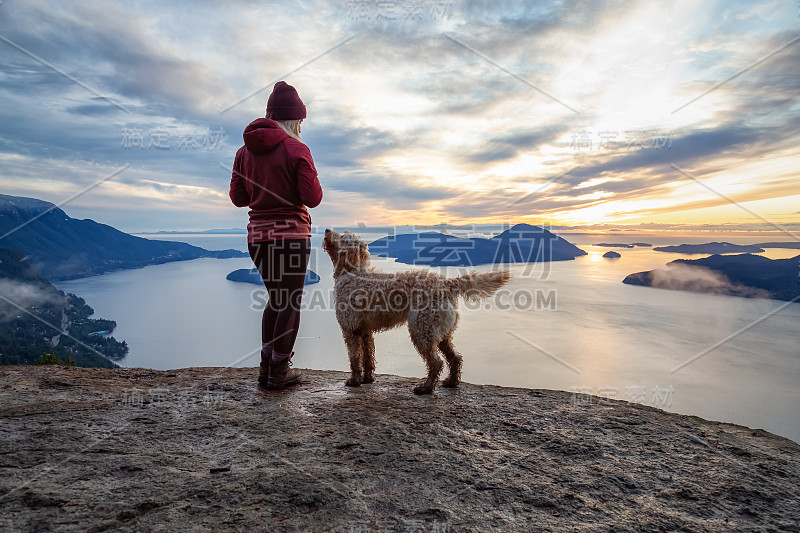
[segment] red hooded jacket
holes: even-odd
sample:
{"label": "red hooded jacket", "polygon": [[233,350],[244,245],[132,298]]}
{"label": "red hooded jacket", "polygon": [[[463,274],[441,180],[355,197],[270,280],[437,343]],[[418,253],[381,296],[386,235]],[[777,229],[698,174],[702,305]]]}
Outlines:
{"label": "red hooded jacket", "polygon": [[310,237],[311,218],[306,207],[316,207],[321,202],[322,192],[310,151],[306,145],[288,136],[272,119],[260,118],[248,125],[243,134],[245,145],[240,148],[235,157],[229,194],[233,204],[239,207],[249,206],[248,243],[279,239],[297,239]]}

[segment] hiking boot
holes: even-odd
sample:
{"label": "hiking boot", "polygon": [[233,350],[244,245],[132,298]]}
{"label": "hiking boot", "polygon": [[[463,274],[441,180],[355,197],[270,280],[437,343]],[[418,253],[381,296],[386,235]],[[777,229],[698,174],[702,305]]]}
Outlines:
{"label": "hiking boot", "polygon": [[300,370],[289,368],[292,365],[291,356],[295,355],[293,351],[292,354],[283,358],[280,362],[271,361],[269,367],[269,375],[267,384],[267,388],[272,389],[281,389],[287,386],[293,385],[299,382],[302,375]]}
{"label": "hiking boot", "polygon": [[262,351],[261,356],[261,360],[259,373],[258,380],[259,385],[266,387],[268,384],[270,372],[271,350],[270,354],[267,358]]}

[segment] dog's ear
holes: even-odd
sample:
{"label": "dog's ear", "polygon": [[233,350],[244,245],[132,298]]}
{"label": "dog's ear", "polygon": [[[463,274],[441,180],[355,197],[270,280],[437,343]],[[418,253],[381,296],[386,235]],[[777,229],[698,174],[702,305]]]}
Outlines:
{"label": "dog's ear", "polygon": [[349,270],[361,266],[368,259],[369,255],[366,244],[360,239],[347,238],[340,245],[338,252],[338,257],[337,262],[343,270]]}
{"label": "dog's ear", "polygon": [[357,243],[350,242],[345,244],[340,250],[339,255],[340,260],[346,269],[354,268],[359,265],[359,257],[360,253]]}
{"label": "dog's ear", "polygon": [[350,248],[346,245],[339,244],[338,249],[330,251],[331,258],[334,264],[334,277],[337,277],[343,273],[348,272],[352,267],[350,255],[351,255]]}
{"label": "dog's ear", "polygon": [[369,265],[369,252],[367,244],[355,234],[346,230],[343,234],[337,235],[338,239],[332,241],[329,248],[326,248],[334,262],[335,268],[335,277],[340,274],[360,267]]}

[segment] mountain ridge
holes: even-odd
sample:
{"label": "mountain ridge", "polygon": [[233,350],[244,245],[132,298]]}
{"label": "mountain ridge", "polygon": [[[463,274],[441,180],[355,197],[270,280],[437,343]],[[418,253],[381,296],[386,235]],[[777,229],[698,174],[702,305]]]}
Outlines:
{"label": "mountain ridge", "polygon": [[232,249],[212,251],[181,242],[152,240],[128,234],[110,226],[90,219],[74,219],[54,204],[33,198],[12,196],[0,194],[0,247],[17,250],[24,253],[33,267],[49,280],[62,280],[86,277],[120,269],[135,268],[174,261],[195,259],[206,257],[216,258],[247,257],[247,253]]}

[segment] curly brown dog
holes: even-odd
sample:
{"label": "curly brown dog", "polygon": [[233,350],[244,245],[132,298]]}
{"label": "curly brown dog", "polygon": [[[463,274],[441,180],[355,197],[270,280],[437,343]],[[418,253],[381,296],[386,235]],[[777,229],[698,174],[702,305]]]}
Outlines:
{"label": "curly brown dog", "polygon": [[348,352],[352,374],[344,384],[354,387],[375,381],[375,367],[373,334],[399,326],[407,322],[411,340],[427,366],[428,378],[413,389],[415,394],[427,394],[433,391],[444,365],[436,350],[441,350],[449,367],[449,375],[441,385],[454,388],[460,381],[462,357],[454,348],[452,338],[458,322],[457,297],[461,296],[472,299],[489,297],[511,278],[507,271],[494,271],[482,274],[475,272],[455,278],[447,278],[426,269],[396,273],[385,273],[370,266],[370,256],[366,242],[353,232],[345,231],[342,235],[327,228],[323,244],[334,265],[336,314]]}

